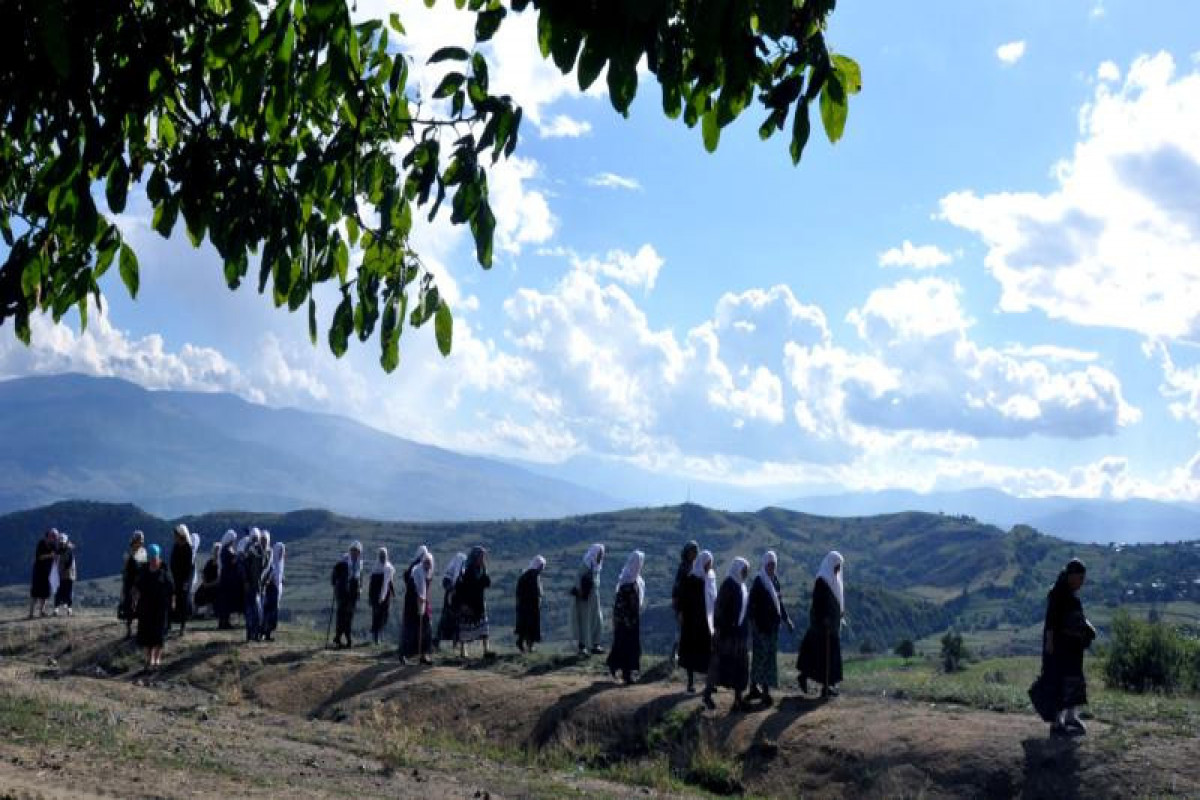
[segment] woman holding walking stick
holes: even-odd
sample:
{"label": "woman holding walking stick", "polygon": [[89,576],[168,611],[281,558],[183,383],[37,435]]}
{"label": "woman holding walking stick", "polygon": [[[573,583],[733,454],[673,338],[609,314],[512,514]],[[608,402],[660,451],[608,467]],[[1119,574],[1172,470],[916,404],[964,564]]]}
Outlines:
{"label": "woman holding walking stick", "polygon": [[840,643],[840,629],[844,613],[843,556],[834,550],[824,557],[815,581],[809,615],[809,627],[802,642],[797,662],[798,680],[802,692],[808,693],[808,679],[817,679],[822,685],[821,697],[827,698],[838,695],[836,687],[843,679]]}

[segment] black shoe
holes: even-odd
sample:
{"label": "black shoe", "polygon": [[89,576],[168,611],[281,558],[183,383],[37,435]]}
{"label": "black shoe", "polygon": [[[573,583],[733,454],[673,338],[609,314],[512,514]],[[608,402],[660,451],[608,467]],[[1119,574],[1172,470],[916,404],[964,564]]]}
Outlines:
{"label": "black shoe", "polygon": [[762,698],[762,702],[764,707],[772,707],[774,703],[772,696],[768,693],[763,693]]}
{"label": "black shoe", "polygon": [[748,701],[751,701],[760,699],[764,696],[757,686],[753,686],[744,698]]}
{"label": "black shoe", "polygon": [[802,693],[806,695],[809,693],[809,689],[807,677],[801,673],[798,677],[798,684]]}
{"label": "black shoe", "polygon": [[1065,727],[1068,734],[1074,736],[1079,736],[1086,735],[1087,729],[1083,722],[1077,718],[1073,717],[1066,720]]}
{"label": "black shoe", "polygon": [[1051,737],[1065,737],[1070,735],[1070,734],[1066,726],[1058,723],[1058,722],[1051,723],[1050,732]]}

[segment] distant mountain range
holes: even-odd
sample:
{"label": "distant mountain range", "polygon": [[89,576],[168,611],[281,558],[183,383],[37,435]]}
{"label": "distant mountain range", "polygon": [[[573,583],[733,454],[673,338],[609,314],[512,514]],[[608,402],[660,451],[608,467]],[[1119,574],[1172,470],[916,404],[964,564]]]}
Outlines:
{"label": "distant mountain range", "polygon": [[1141,499],[1115,500],[1070,498],[1066,497],[1018,498],[997,490],[981,488],[963,491],[923,494],[899,490],[819,496],[792,499],[778,504],[783,507],[813,514],[835,516],[866,516],[904,511],[918,511],[971,516],[983,522],[1005,528],[1023,524],[1062,539],[1079,542],[1124,543],[1144,543],[1200,540],[1200,511],[1192,506]]}
{"label": "distant mountain range", "polygon": [[0,513],[70,499],[131,502],[149,511],[170,516],[233,508],[274,511],[316,508],[385,519],[450,520],[554,517],[617,508],[621,503],[598,492],[491,459],[467,456],[406,440],[341,417],[253,404],[229,394],[152,391],[119,379],[64,375],[0,381]]}

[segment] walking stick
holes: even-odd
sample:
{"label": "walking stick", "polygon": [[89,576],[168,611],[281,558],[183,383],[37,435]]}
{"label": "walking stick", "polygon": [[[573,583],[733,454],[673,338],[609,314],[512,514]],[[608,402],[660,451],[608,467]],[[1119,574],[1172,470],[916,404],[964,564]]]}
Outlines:
{"label": "walking stick", "polygon": [[330,645],[329,643],[335,606],[336,602],[336,588],[334,588],[331,596],[331,600],[327,622],[327,630],[325,640],[324,649],[329,649]]}

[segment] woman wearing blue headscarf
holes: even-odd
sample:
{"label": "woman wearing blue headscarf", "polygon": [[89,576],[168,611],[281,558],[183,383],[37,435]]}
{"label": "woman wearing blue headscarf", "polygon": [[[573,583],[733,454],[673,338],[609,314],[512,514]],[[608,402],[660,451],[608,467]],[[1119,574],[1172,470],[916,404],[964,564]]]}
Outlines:
{"label": "woman wearing blue headscarf", "polygon": [[170,615],[174,598],[174,587],[169,571],[164,568],[159,545],[153,544],[147,548],[148,558],[145,568],[138,577],[136,586],[137,644],[145,650],[147,669],[155,669],[160,666],[162,651],[170,622]]}

